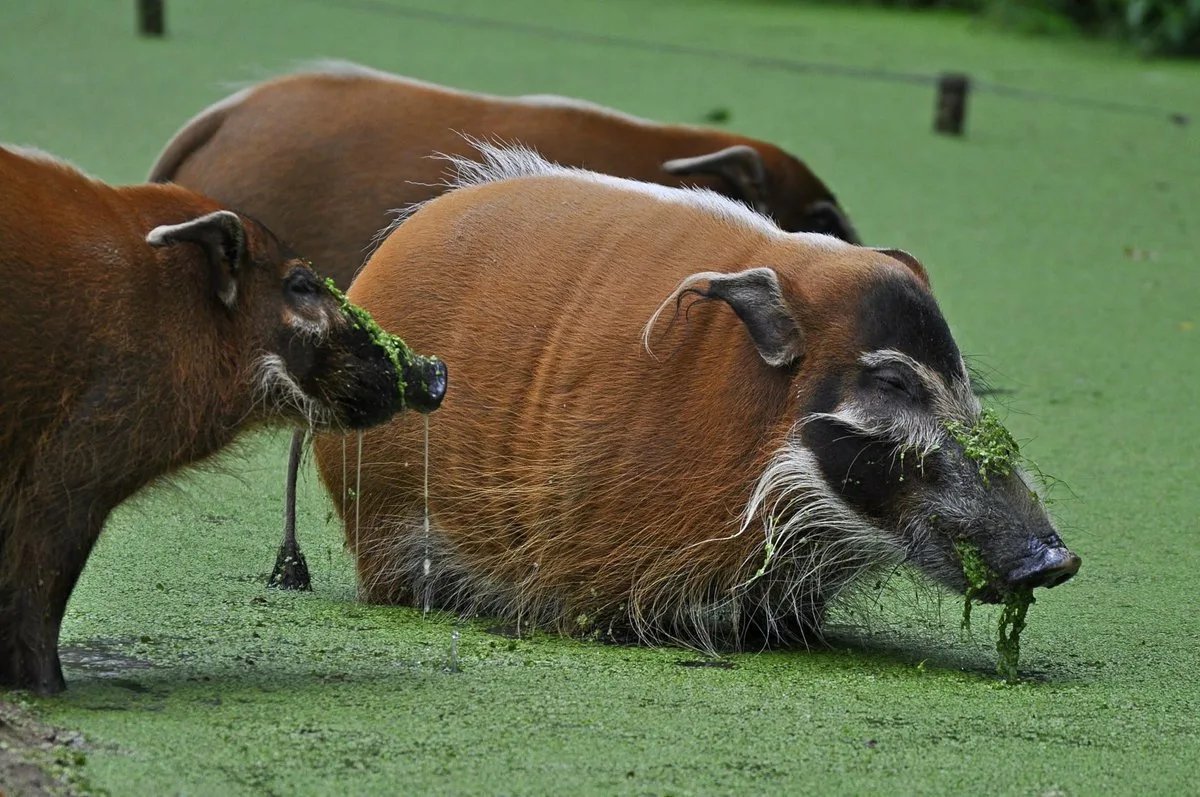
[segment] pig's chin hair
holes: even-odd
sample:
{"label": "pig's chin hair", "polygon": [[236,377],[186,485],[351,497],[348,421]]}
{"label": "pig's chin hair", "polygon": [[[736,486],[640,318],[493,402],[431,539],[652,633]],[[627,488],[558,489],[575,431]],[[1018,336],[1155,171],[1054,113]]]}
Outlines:
{"label": "pig's chin hair", "polygon": [[[729,533],[658,552],[643,543],[615,554],[607,568],[627,573],[628,582],[621,604],[595,619],[621,635],[647,644],[677,644],[707,653],[782,645],[821,643],[825,607],[849,594],[865,573],[894,568],[906,560],[906,546],[847,505],[823,478],[816,458],[793,433],[767,462]],[[360,565],[360,579],[369,600],[384,602],[408,601],[471,615],[491,615],[517,622],[518,627],[552,627],[564,633],[579,632],[580,607],[556,587],[543,585],[535,563],[521,578],[511,566],[513,558],[537,562],[537,554],[505,551],[493,561],[467,561],[441,530],[436,514],[428,533],[421,533],[419,508],[410,515],[381,518],[384,534],[365,526],[362,542],[349,530]],[[481,501],[497,497],[485,488],[477,495]],[[712,564],[734,558],[728,566]],[[656,534],[651,525],[642,534]]]}
{"label": "pig's chin hair", "polygon": [[330,428],[336,425],[336,417],[322,402],[306,393],[293,378],[280,355],[267,353],[261,356],[257,362],[255,381],[256,404],[267,418],[272,419],[300,417],[310,428],[321,429]]}
{"label": "pig's chin hair", "polygon": [[939,533],[926,519],[934,510],[928,504],[913,509],[900,523],[896,534],[903,540],[904,560],[878,570],[859,580],[844,592],[829,623],[840,634],[848,632],[858,641],[872,638],[890,640],[907,637],[914,624],[929,630],[945,629],[947,608],[952,614],[961,612],[962,590],[962,571],[949,553],[943,552],[934,537]]}
{"label": "pig's chin hair", "polygon": [[[870,571],[893,569],[907,558],[907,546],[846,504],[823,477],[815,455],[798,442],[794,431],[788,442],[772,457],[752,492],[735,536],[762,534],[762,540],[742,563],[744,578],[734,591],[733,600],[741,613],[751,613],[772,639],[807,644],[821,640],[824,608],[838,600]],[[804,638],[795,638],[796,620],[810,632]]]}

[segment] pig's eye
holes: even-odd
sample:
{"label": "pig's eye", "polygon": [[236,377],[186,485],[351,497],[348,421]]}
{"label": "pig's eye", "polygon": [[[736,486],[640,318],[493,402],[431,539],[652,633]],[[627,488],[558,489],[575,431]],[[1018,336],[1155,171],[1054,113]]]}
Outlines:
{"label": "pig's eye", "polygon": [[898,369],[890,367],[884,367],[873,370],[872,376],[876,384],[887,392],[898,393],[910,398],[915,398],[915,393],[909,379]]}
{"label": "pig's eye", "polygon": [[290,294],[305,296],[311,296],[319,293],[320,287],[315,278],[311,274],[298,270],[290,273],[285,282],[286,288]]}

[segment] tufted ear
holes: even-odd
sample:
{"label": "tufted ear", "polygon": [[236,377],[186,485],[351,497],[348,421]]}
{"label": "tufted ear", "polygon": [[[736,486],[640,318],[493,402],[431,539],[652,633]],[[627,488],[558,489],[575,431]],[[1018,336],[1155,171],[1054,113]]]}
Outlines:
{"label": "tufted ear", "polygon": [[670,160],[662,164],[663,171],[676,175],[709,174],[724,178],[736,188],[738,196],[758,212],[767,214],[766,171],[760,152],[747,145],[735,145],[715,152],[695,157]]}
{"label": "tufted ear", "polygon": [[888,256],[906,266],[926,287],[930,286],[929,277],[924,267],[917,258],[904,250],[891,248],[878,248],[874,250]]}
{"label": "tufted ear", "polygon": [[223,210],[213,212],[184,223],[159,226],[150,231],[146,238],[148,244],[155,247],[167,247],[182,243],[194,243],[203,246],[208,258],[216,294],[230,310],[236,305],[238,272],[246,251],[245,232],[242,220],[233,212]]}
{"label": "tufted ear", "polygon": [[647,325],[644,340],[648,341],[650,331],[661,314],[673,302],[677,311],[684,297],[689,294],[696,295],[704,299],[718,299],[728,304],[745,326],[752,341],[765,362],[772,366],[781,367],[792,364],[803,355],[803,333],[785,302],[776,273],[771,268],[759,267],[735,273],[705,272],[694,274],[684,279],[658,309]]}

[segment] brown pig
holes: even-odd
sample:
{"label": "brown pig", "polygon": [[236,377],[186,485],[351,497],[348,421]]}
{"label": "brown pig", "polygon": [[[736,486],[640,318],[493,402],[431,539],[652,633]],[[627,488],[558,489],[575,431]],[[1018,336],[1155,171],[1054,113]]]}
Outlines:
{"label": "brown pig", "polygon": [[341,287],[348,285],[377,232],[387,224],[389,211],[432,198],[444,191],[444,163],[429,156],[439,152],[470,157],[474,151],[465,136],[523,143],[560,163],[667,185],[701,184],[757,208],[787,229],[826,232],[854,241],[857,235],[829,189],[804,163],[770,143],[710,128],[655,123],[586,102],[554,96],[501,97],[461,91],[347,63],[329,62],[314,69],[262,82],[215,103],[187,123],[166,146],[150,173],[150,181],[172,181],[202,192],[262,220],[299,251],[332,269],[330,274]]}
{"label": "brown pig", "polygon": [[[301,252],[325,265],[339,286],[347,286],[392,210],[430,199],[446,190],[444,163],[430,156],[438,152],[473,158],[472,138],[520,142],[561,163],[670,186],[697,185],[708,187],[770,216],[785,230],[823,232],[857,243],[857,233],[831,191],[803,162],[773,144],[710,128],[661,124],[582,101],[549,95],[502,97],[462,91],[343,62],[326,62],[306,71],[269,80],[236,93],[203,110],[174,135],[150,172],[152,182],[172,181],[204,193],[262,220]],[[270,582],[274,586],[307,590],[310,581],[295,535],[294,493],[303,438],[296,432],[288,471],[284,537]]]}
{"label": "brown pig", "polygon": [[964,591],[963,545],[976,548],[992,579],[979,596],[993,601],[1009,590],[1054,586],[1079,568],[1018,464],[985,471],[953,434],[982,422],[967,370],[918,261],[904,252],[858,247],[826,235],[786,232],[745,206],[708,191],[673,189],[552,165],[526,149],[482,146],[482,162],[459,160],[459,187],[419,208],[386,239],[356,280],[350,294],[386,324],[411,324],[414,343],[440,351],[456,369],[456,392],[430,424],[428,520],[425,524],[421,423],[403,416],[364,434],[361,473],[349,467],[354,494],[345,482],[343,440],[327,435],[316,439],[317,467],[337,506],[368,599],[495,615],[530,625],[681,643],[708,650],[819,640],[827,606],[868,572],[905,563],[952,589]]}
{"label": "brown pig", "polygon": [[376,328],[368,329],[318,277],[258,223],[186,188],[170,185],[110,187],[38,151],[0,147],[0,277],[5,287],[0,304],[0,619],[0,686],[52,693],[65,688],[57,650],[59,630],[68,599],[110,511],[148,483],[217,452],[241,433],[271,421],[329,429],[364,428],[384,420],[405,406],[406,383],[429,382],[428,374],[409,374]]}

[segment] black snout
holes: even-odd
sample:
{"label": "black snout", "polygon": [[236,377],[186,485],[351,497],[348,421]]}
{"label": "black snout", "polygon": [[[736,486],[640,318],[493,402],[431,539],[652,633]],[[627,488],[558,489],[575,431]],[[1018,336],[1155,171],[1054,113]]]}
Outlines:
{"label": "black snout", "polygon": [[1007,579],[1011,585],[1033,588],[1041,587],[1050,588],[1069,580],[1080,569],[1081,559],[1065,547],[1057,546],[1043,548],[1020,563],[1009,574]]}
{"label": "black snout", "polygon": [[445,363],[434,357],[413,356],[412,362],[405,366],[404,380],[406,385],[405,392],[405,402],[408,407],[423,413],[431,413],[439,407],[444,397],[448,383],[448,373]]}

